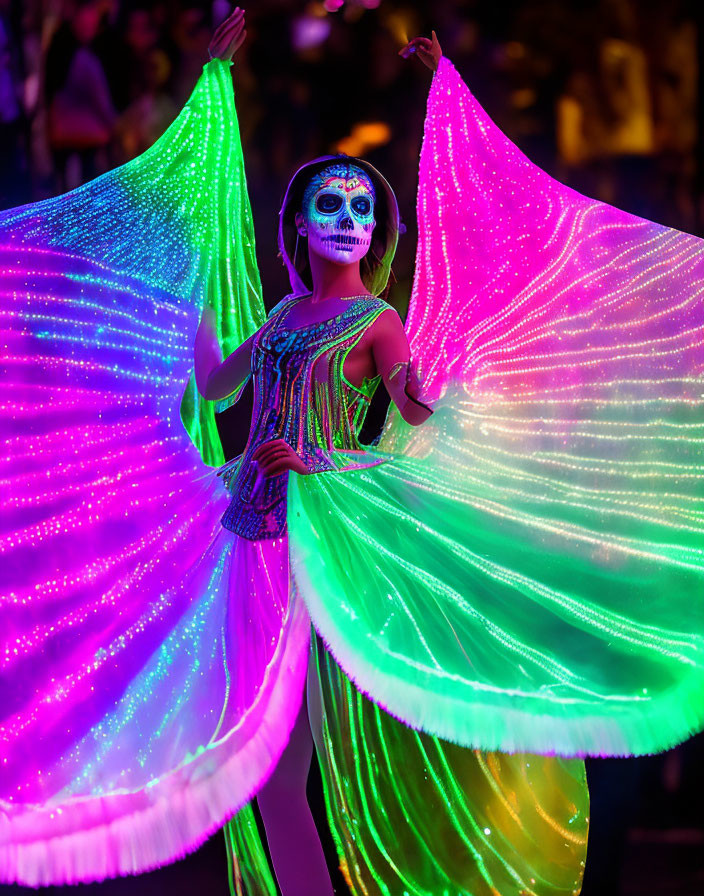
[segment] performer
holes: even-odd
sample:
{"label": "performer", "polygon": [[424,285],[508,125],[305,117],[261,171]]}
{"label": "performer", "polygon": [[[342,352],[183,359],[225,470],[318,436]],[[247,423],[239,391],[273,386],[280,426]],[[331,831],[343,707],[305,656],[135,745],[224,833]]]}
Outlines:
{"label": "performer", "polygon": [[[1,879],[36,884],[95,879],[147,870],[191,850],[227,820],[236,887],[271,893],[273,884],[249,804],[259,795],[277,875],[291,894],[304,885],[274,817],[284,782],[292,786],[300,832],[316,887],[330,891],[301,793],[309,753],[304,685],[338,854],[352,892],[573,893],[579,890],[586,844],[587,796],[581,755],[632,755],[664,749],[702,727],[702,607],[690,598],[701,586],[701,476],[698,456],[702,417],[700,318],[701,241],[578,195],[537,170],[492,124],[436,44],[418,39],[405,48],[435,62],[418,181],[419,248],[405,336],[382,296],[398,234],[397,204],[386,181],[364,160],[323,157],[295,173],[281,208],[279,242],[293,290],[264,318],[228,59],[244,38],[243,14],[237,9],[213,41],[214,54],[182,114],[145,156],[63,197],[3,213],[0,247],[7,342],[3,420],[8,499],[2,511],[4,666]],[[243,456],[205,475],[202,463],[221,464],[211,400],[236,401],[249,369],[255,388],[253,425]],[[357,435],[371,394],[382,379],[395,401],[377,445],[360,446]]]}
{"label": "performer", "polygon": [[[254,380],[255,405],[247,447],[226,475],[233,496],[222,523],[239,537],[253,540],[276,539],[272,549],[287,551],[285,535],[287,470],[301,475],[340,468],[330,453],[343,449],[350,454],[343,468],[365,467],[370,461],[356,438],[380,376],[404,419],[414,426],[424,422],[432,411],[419,400],[420,383],[409,361],[409,347],[398,312],[368,289],[385,287],[398,235],[399,212],[394,195],[386,180],[367,162],[326,156],[300,168],[289,185],[281,216],[281,247],[295,279],[294,290],[303,282],[312,292],[285,299],[270,313],[268,322],[221,363],[214,314],[206,307],[195,342],[195,377],[200,394],[210,401],[229,397],[251,373]],[[312,714],[304,698],[289,743],[270,778],[257,797],[266,828],[269,846],[281,891],[288,896],[333,893],[324,855],[306,799],[306,785],[313,745],[307,717]],[[212,54],[228,61],[244,35],[244,13],[238,11],[216,31],[211,49]],[[314,728],[322,730],[312,663],[308,665],[308,690],[315,705]],[[295,226],[293,259],[286,253]]]}

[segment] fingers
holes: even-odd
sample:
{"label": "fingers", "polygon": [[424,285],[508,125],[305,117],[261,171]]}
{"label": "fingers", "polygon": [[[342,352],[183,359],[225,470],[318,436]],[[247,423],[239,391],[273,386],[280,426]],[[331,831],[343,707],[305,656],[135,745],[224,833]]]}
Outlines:
{"label": "fingers", "polygon": [[228,47],[228,50],[233,56],[244,42],[247,32],[245,28],[241,33]]}
{"label": "fingers", "polygon": [[432,41],[433,55],[437,61],[442,55],[442,50],[438,39],[435,31],[432,31]]}
{"label": "fingers", "polygon": [[246,35],[244,28],[244,10],[238,7],[221,23],[215,31],[209,47],[211,58],[216,57],[230,60],[236,51],[242,44]]}
{"label": "fingers", "polygon": [[434,66],[433,42],[426,38],[419,37],[412,40],[403,48],[399,52],[402,58],[406,59],[413,55],[417,55],[425,65]]}
{"label": "fingers", "polygon": [[255,450],[252,455],[252,460],[261,461],[269,455],[277,453],[288,453],[292,451],[291,447],[282,439],[274,439],[260,444]]}
{"label": "fingers", "polygon": [[305,463],[288,443],[283,439],[275,439],[258,445],[252,455],[251,464],[256,470],[256,476],[252,491],[252,498],[256,495],[266,479],[291,471],[301,474],[305,474],[309,472]]}
{"label": "fingers", "polygon": [[253,461],[256,471],[256,476],[252,492],[252,496],[256,494],[262,486],[265,480],[291,469],[291,458],[287,456],[272,459],[270,458],[259,461]]}
{"label": "fingers", "polygon": [[410,40],[399,52],[400,55],[404,53],[409,54],[421,49],[429,50],[432,46],[432,42],[430,39],[422,37],[417,37]]}
{"label": "fingers", "polygon": [[244,10],[237,7],[216,29],[213,35],[213,41],[217,40],[224,32],[229,27],[234,23],[243,20],[244,14]]}
{"label": "fingers", "polygon": [[219,39],[222,44],[228,45],[241,36],[244,25],[244,18],[241,18],[240,20],[227,27],[223,32]]}
{"label": "fingers", "polygon": [[245,23],[244,16],[243,12],[242,15],[236,20],[231,23],[227,24],[223,36],[226,38],[240,32],[244,27]]}
{"label": "fingers", "polygon": [[417,55],[420,60],[429,68],[434,71],[437,70],[439,60],[442,55],[442,51],[435,31],[432,31],[432,40],[424,37],[416,37],[409,41],[408,44],[399,51],[399,55],[406,59],[413,55]]}
{"label": "fingers", "polygon": [[266,476],[271,475],[271,466],[282,461],[286,461],[290,462],[295,453],[291,447],[283,439],[277,439],[262,444],[253,452],[252,457],[253,462],[263,471]]}
{"label": "fingers", "polygon": [[276,451],[259,457],[257,460],[253,461],[259,469],[266,475],[270,475],[270,467],[283,461],[290,462],[293,455],[289,452]]}
{"label": "fingers", "polygon": [[230,23],[236,22],[240,20],[244,17],[244,8],[236,7],[228,17],[224,21],[221,26]]}
{"label": "fingers", "polygon": [[252,462],[257,468],[257,476],[254,488],[255,494],[262,483],[263,479],[275,476],[290,470],[303,473],[307,472],[305,465],[290,445],[284,439],[275,439],[258,446],[252,454]]}

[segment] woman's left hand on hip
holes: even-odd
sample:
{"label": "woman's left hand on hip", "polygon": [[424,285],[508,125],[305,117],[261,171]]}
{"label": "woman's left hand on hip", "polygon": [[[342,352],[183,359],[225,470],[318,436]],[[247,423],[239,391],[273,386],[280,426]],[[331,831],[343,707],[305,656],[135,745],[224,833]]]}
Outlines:
{"label": "woman's left hand on hip", "polygon": [[256,464],[261,475],[268,478],[290,470],[300,474],[305,474],[309,472],[303,461],[284,439],[275,439],[263,443],[256,448],[251,458]]}

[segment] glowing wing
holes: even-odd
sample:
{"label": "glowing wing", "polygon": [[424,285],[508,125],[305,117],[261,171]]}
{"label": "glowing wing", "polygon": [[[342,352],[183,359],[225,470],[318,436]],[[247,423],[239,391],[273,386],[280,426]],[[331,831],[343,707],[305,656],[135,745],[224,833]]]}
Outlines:
{"label": "glowing wing", "polygon": [[282,543],[238,543],[218,522],[230,495],[200,457],[214,463],[220,451],[211,411],[195,403],[192,380],[179,416],[183,392],[191,374],[194,336],[203,301],[212,302],[222,322],[226,351],[248,336],[264,319],[233,95],[227,63],[209,62],[187,106],[161,140],[143,156],[67,195],[0,214],[2,361],[0,555],[0,728],[3,762],[0,771],[0,879],[33,885],[89,880],[147,870],[192,850],[250,797],[285,745],[305,678],[309,621],[304,610],[288,602],[288,552]]}
{"label": "glowing wing", "polygon": [[[347,675],[386,710],[412,726],[463,745],[492,750],[624,755],[661,751],[704,725],[704,473],[701,460],[704,435],[704,242],[582,196],[537,169],[491,122],[447,59],[442,58],[430,92],[421,158],[418,200],[419,244],[407,332],[435,413],[422,427],[410,428],[393,410],[377,447],[396,458],[360,474],[291,478],[289,521],[296,579],[316,625]],[[333,514],[334,531],[323,520]]]}
{"label": "glowing wing", "polygon": [[[0,213],[0,246],[3,274],[4,337],[8,342],[6,390],[12,403],[51,407],[59,414],[64,395],[74,414],[81,409],[82,386],[111,374],[111,385],[91,398],[90,411],[114,409],[140,378],[142,395],[160,417],[172,416],[174,389],[184,390],[181,418],[207,464],[217,465],[224,459],[214,423],[213,404],[198,397],[190,372],[194,334],[202,305],[208,302],[216,311],[226,355],[262,325],[265,318],[229,64],[216,59],[207,65],[186,106],[164,135],[142,156],[63,196]],[[60,393],[52,387],[62,358],[65,362]],[[13,408],[5,406],[6,419],[15,420]],[[164,392],[164,376],[176,385]]]}
{"label": "glowing wing", "polygon": [[[584,764],[581,760],[521,753],[488,753],[467,749],[406,727],[359,692],[316,638],[311,659],[316,672],[314,701],[321,700],[320,729],[314,731],[328,818],[343,875],[353,896],[378,896],[402,892],[414,896],[445,893],[490,896],[520,892],[534,896],[570,896],[580,889],[586,855],[589,801]],[[226,827],[231,893],[270,896],[276,889],[251,809],[237,814]]]}

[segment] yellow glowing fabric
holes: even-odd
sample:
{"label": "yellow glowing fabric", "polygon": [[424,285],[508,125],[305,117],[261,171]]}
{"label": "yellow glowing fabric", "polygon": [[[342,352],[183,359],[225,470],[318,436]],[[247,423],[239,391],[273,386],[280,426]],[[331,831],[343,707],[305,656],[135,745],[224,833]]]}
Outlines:
{"label": "yellow glowing fabric", "polygon": [[[311,651],[321,708],[322,730],[313,731],[325,794],[326,811],[341,869],[353,896],[510,896],[572,896],[580,891],[585,864],[589,818],[589,797],[583,761],[524,753],[511,754],[470,750],[414,730],[394,719],[356,689],[318,638],[311,638]],[[272,896],[276,891],[273,876],[262,846],[251,806],[247,806],[225,827],[232,896]]]}
{"label": "yellow glowing fabric", "polygon": [[586,854],[589,803],[583,761],[521,753],[513,755],[469,750],[409,728],[380,709],[353,686],[321,643],[312,642],[323,702],[323,730],[315,735],[325,786],[326,806],[342,869],[352,892],[372,896],[405,893],[415,896],[523,894],[533,896],[560,896],[579,892]]}

